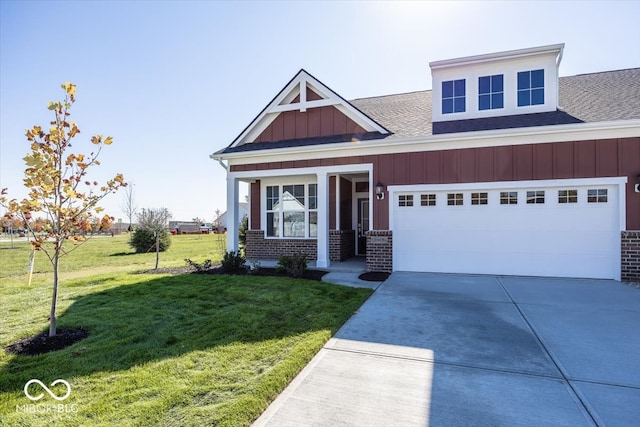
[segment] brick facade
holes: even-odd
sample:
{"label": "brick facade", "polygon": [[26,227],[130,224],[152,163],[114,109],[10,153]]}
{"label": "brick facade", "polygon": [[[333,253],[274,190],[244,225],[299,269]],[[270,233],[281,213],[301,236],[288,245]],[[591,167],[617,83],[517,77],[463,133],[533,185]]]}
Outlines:
{"label": "brick facade", "polygon": [[330,256],[330,261],[341,261],[355,256],[355,230],[330,230],[329,234]]}
{"label": "brick facade", "polygon": [[282,255],[290,256],[299,253],[305,253],[310,261],[317,259],[317,241],[314,239],[264,239],[264,230],[248,230],[247,234],[246,255],[247,259],[255,260],[264,259],[277,259]]}
{"label": "brick facade", "polygon": [[367,242],[366,263],[367,270],[371,271],[392,272],[392,231],[388,230],[374,230],[366,233]]}
{"label": "brick facade", "polygon": [[[246,257],[253,260],[266,259],[277,259],[282,255],[286,255],[290,256],[297,253],[305,253],[310,261],[317,259],[317,239],[265,239],[263,230],[247,230],[247,238]],[[330,230],[329,237],[329,255],[330,261],[342,261],[355,255],[355,232],[352,230]]]}
{"label": "brick facade", "polygon": [[640,282],[640,231],[623,231],[621,239],[621,277],[622,281],[627,281]]}

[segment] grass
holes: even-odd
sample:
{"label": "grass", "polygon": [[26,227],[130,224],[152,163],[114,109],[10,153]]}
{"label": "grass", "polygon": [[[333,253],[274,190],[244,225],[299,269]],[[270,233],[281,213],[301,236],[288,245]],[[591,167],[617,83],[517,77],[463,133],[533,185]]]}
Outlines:
{"label": "grass", "polygon": [[[124,426],[191,425],[247,426],[254,420],[370,294],[371,290],[350,288],[300,279],[242,276],[136,274],[154,266],[153,254],[131,255],[126,245],[126,237],[96,239],[64,258],[59,303],[59,327],[84,327],[91,332],[88,338],[66,349],[37,356],[10,356],[0,350],[0,425],[25,426],[54,424],[64,426],[120,425]],[[40,258],[38,278],[30,288],[26,286],[24,273],[29,249],[24,245],[18,249],[0,249],[1,279],[0,346],[46,329],[51,290],[44,259]],[[161,267],[184,265],[184,257],[199,260],[219,258],[221,251],[216,249],[215,236],[174,236],[171,249],[161,255]],[[23,405],[33,404],[23,393],[24,384],[34,377],[48,385],[60,377],[72,386],[71,396],[62,403],[47,395],[35,404],[36,413],[25,413]],[[63,412],[44,412],[45,408],[64,403]],[[43,392],[33,385],[32,395]]]}

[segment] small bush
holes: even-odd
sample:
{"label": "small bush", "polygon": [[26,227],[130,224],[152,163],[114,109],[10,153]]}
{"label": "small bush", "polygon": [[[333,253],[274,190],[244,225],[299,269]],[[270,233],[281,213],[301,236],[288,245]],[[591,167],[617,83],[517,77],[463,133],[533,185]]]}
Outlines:
{"label": "small bush", "polygon": [[246,235],[248,228],[248,217],[244,216],[240,222],[238,238],[239,247],[239,251],[242,255],[246,255],[246,247],[247,235]]}
{"label": "small bush", "polygon": [[196,272],[203,272],[211,268],[212,263],[211,259],[207,259],[202,263],[201,264],[191,260],[191,259],[186,258],[185,261],[188,265],[194,268]]}
{"label": "small bush", "polygon": [[221,264],[222,268],[225,273],[235,273],[241,270],[245,264],[246,260],[239,252],[237,253],[234,251],[229,251],[224,254]]}
{"label": "small bush", "polygon": [[278,262],[277,268],[279,272],[284,272],[288,275],[295,278],[299,278],[303,276],[308,264],[307,255],[303,253],[298,253],[291,256],[281,255]]}
{"label": "small bush", "polygon": [[[130,244],[135,250],[136,253],[156,252],[155,244],[156,240],[154,231],[146,228],[136,228],[133,234]],[[169,248],[171,243],[169,233],[165,230],[161,230],[159,236],[159,251],[161,252],[165,251]]]}

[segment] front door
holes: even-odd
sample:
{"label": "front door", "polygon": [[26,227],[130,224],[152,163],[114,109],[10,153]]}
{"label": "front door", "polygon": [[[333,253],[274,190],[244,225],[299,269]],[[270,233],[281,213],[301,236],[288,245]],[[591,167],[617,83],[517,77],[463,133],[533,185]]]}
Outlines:
{"label": "front door", "polygon": [[357,246],[356,251],[357,255],[366,255],[366,233],[369,229],[369,198],[358,198],[358,213],[357,236]]}

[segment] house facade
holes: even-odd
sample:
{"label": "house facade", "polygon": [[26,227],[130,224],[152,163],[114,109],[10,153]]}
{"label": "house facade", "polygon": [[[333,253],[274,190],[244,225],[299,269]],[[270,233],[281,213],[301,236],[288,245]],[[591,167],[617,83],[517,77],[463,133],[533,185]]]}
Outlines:
{"label": "house facade", "polygon": [[249,224],[246,253],[249,259],[276,259],[282,254],[304,252],[320,267],[355,256],[365,257],[369,271],[410,271],[603,278],[640,281],[640,68],[564,77],[557,74],[565,45],[561,44],[431,62],[433,90],[360,99],[348,101],[307,72],[301,69],[230,145],[211,156],[227,169],[228,249],[237,248],[238,238],[239,181],[249,182]]}

